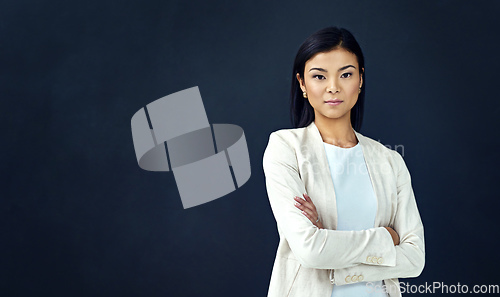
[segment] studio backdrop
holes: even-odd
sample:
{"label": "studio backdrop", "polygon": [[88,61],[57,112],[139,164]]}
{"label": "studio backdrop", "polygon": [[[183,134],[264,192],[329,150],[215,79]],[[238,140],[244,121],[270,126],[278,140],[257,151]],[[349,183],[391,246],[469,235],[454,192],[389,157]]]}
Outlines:
{"label": "studio backdrop", "polygon": [[[467,285],[471,292],[475,286],[498,285],[497,228],[499,204],[497,186],[499,159],[497,155],[500,106],[497,97],[499,6],[495,1],[229,1],[0,1],[0,74],[1,190],[0,296],[266,296],[279,238],[266,191],[261,159],[272,131],[291,128],[289,104],[293,61],[299,46],[309,34],[328,26],[344,27],[354,34],[365,54],[365,117],[359,132],[399,152],[406,162],[425,231],[426,268],[418,278],[400,280],[409,285],[443,284],[448,286]],[[145,171],[140,165],[132,133],[132,117],[157,99],[197,86],[206,117],[206,141],[216,140],[215,124],[227,124],[237,128],[225,145],[208,147],[204,158],[218,157],[225,171],[228,189],[215,194],[196,192],[200,200],[189,208],[183,202],[175,170]],[[150,148],[164,143],[165,139],[153,140],[154,119],[145,111],[139,128],[148,133]],[[248,172],[240,176],[230,163],[248,158]],[[194,190],[202,180],[186,174],[183,190]],[[204,159],[200,155],[181,164],[164,159],[173,168]],[[195,106],[187,106],[182,117],[195,114]],[[182,154],[187,147],[184,142],[178,148]],[[241,150],[243,155],[230,155]]]}

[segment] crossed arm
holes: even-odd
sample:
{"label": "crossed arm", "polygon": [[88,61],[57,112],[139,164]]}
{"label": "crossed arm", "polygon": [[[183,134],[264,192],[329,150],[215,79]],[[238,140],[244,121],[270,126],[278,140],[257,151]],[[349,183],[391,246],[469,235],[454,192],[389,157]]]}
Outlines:
{"label": "crossed arm", "polygon": [[[323,226],[318,214],[315,206],[311,198],[305,193],[304,193],[302,198],[295,196],[294,198],[296,207],[301,210],[302,214],[304,214],[318,229],[323,229]],[[399,236],[395,230],[390,227],[383,227],[390,233],[395,246],[399,244],[400,241]]]}

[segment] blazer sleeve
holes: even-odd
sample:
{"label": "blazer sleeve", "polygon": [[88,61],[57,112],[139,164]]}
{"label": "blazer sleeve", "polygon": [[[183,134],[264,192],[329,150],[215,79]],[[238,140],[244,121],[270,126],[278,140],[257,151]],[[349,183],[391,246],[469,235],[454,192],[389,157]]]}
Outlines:
{"label": "blazer sleeve", "polygon": [[265,175],[267,192],[271,207],[281,236],[285,237],[295,257],[304,267],[320,269],[333,269],[351,267],[362,263],[373,264],[366,259],[370,255],[375,255],[386,258],[382,266],[394,266],[396,262],[396,251],[390,234],[384,227],[380,227],[357,231],[345,231],[322,229],[318,228],[294,206],[294,196],[300,197],[306,192],[304,183],[301,179],[295,150],[288,143],[286,138],[274,131],[270,136],[268,144],[263,157],[263,167]]}
{"label": "blazer sleeve", "polygon": [[330,275],[331,282],[337,285],[341,285],[349,283],[350,277],[357,275],[363,275],[363,281],[375,281],[394,278],[399,278],[416,277],[421,274],[425,264],[424,230],[412,187],[410,174],[402,157],[397,151],[392,151],[394,157],[398,164],[397,177],[397,208],[395,216],[393,229],[397,232],[400,237],[400,241],[399,245],[395,246],[396,252],[396,266],[378,266],[361,264],[353,267],[342,269],[335,269],[333,272],[333,277]]}

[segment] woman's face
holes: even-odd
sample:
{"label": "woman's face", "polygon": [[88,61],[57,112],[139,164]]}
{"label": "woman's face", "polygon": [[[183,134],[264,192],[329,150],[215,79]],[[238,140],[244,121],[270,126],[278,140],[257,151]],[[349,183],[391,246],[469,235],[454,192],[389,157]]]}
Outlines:
{"label": "woman's face", "polygon": [[[345,117],[350,121],[350,111],[357,101],[360,89],[363,82],[358,64],[356,55],[342,48],[338,48],[328,52],[318,53],[308,60],[305,65],[303,80],[297,72],[297,75],[302,91],[307,93],[307,99],[315,111],[315,118],[322,117],[333,119],[339,119]],[[341,103],[328,103],[329,100],[336,100]],[[360,70],[364,73],[364,68]]]}

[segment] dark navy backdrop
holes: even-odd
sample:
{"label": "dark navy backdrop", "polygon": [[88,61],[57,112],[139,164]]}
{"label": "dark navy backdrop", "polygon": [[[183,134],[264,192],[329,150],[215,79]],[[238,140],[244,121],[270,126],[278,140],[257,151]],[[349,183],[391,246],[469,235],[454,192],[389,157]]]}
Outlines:
{"label": "dark navy backdrop", "polygon": [[[290,127],[288,100],[293,58],[301,42],[311,33],[332,24],[350,29],[362,46],[366,60],[366,114],[361,133],[390,146],[404,145],[404,158],[410,170],[415,193],[425,228],[427,254],[425,270],[419,278],[407,280],[412,284],[441,281],[447,284],[498,284],[498,170],[498,94],[499,45],[497,41],[499,5],[492,1],[310,1],[270,1],[38,1],[2,0],[0,4],[0,33],[1,187],[0,296],[265,296],[279,238],[266,193],[261,159],[271,131]],[[209,203],[184,211],[172,174],[147,172],[137,167],[129,123],[134,112],[157,98],[198,85],[211,123],[233,123],[245,129],[253,175],[241,189]]]}

